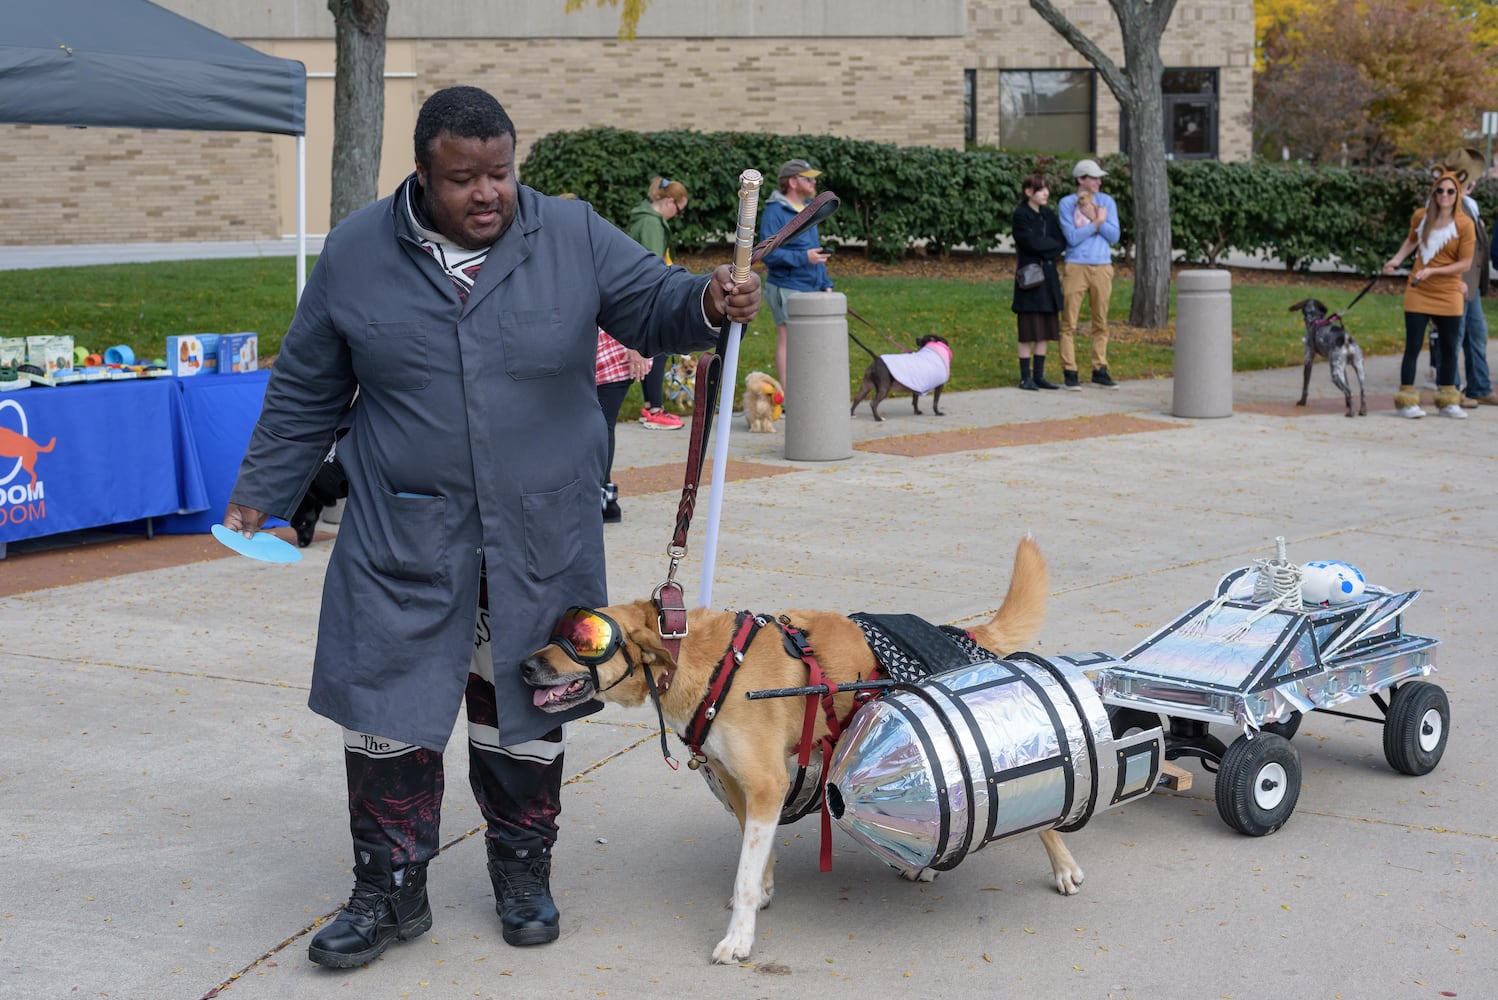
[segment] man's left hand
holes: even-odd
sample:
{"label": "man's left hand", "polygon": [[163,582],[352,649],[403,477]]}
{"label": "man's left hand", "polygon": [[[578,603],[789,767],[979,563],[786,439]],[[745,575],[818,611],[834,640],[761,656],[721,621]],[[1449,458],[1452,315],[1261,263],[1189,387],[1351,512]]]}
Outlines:
{"label": "man's left hand", "polygon": [[731,265],[723,264],[714,269],[707,287],[707,297],[704,303],[708,319],[716,325],[720,325],[726,320],[735,323],[746,324],[754,319],[760,304],[760,280],[757,274],[751,271],[746,281],[738,286],[734,283]]}

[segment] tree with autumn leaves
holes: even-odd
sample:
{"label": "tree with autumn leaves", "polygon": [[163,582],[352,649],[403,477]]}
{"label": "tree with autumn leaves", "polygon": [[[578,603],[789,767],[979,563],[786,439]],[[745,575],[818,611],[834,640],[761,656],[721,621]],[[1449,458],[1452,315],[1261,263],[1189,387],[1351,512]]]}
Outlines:
{"label": "tree with autumn leaves", "polygon": [[1254,99],[1254,135],[1258,154],[1278,160],[1286,149],[1292,159],[1365,166],[1425,162],[1434,154],[1463,142],[1478,126],[1480,111],[1498,109],[1498,2],[1492,0],[1256,0],[1258,67]]}

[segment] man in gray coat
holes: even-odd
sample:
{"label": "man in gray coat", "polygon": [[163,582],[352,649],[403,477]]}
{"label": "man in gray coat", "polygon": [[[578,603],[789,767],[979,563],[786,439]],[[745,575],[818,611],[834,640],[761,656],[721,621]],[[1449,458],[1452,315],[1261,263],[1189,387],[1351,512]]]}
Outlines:
{"label": "man in gray coat", "polygon": [[466,699],[471,785],[487,823],[486,848],[505,940],[518,946],[556,940],[559,918],[549,888],[551,848],[556,838],[564,736],[556,715],[537,710],[517,664],[545,641],[566,607],[606,605],[602,520],[597,491],[606,455],[606,431],[594,388],[594,360],[599,326],[644,355],[691,351],[714,343],[716,325],[752,320],[760,301],[756,276],[736,287],[726,263],[708,277],[668,266],[580,202],[548,198],[517,183],[514,126],[495,98],[476,87],[454,87],[433,94],[420,111],[415,131],[416,170],[393,195],[347,217],[329,236],[286,335],[223,523],[249,535],[270,515],[290,517],[341,428],[338,454],[349,479],[349,498],[326,575],[309,706],[343,727],[356,886],[341,915],[313,938],[308,957],[325,966],[353,968],[431,927],[424,868],[437,849],[444,746]]}

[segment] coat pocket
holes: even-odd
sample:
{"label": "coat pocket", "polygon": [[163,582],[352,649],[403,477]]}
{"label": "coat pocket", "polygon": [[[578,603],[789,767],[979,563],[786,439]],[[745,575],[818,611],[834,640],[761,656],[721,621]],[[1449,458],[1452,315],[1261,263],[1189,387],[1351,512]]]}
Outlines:
{"label": "coat pocket", "polygon": [[446,577],[445,520],[447,501],[444,497],[404,493],[394,494],[378,489],[379,513],[378,536],[364,541],[371,567],[382,575],[397,579],[423,583],[438,583]]}
{"label": "coat pocket", "polygon": [[589,512],[584,505],[585,493],[591,493],[596,506],[596,487],[586,492],[579,479],[558,490],[542,493],[526,493],[521,496],[528,573],[535,579],[546,579],[568,568],[577,560],[581,547],[581,527]]}
{"label": "coat pocket", "polygon": [[499,317],[500,333],[506,372],[515,379],[530,379],[554,376],[561,372],[563,357],[561,314],[559,309],[504,312]]}
{"label": "coat pocket", "polygon": [[421,325],[407,322],[370,322],[366,327],[359,349],[354,352],[353,363],[357,378],[361,383],[393,390],[417,390],[425,388],[431,382],[426,331]]}

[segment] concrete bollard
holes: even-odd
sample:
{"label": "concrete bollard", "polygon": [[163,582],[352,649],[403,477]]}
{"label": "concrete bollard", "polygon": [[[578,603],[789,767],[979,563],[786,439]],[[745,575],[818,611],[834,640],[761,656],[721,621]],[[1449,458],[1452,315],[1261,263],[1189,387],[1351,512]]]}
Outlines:
{"label": "concrete bollard", "polygon": [[1231,274],[1225,270],[1182,270],[1177,279],[1178,292],[1174,360],[1173,416],[1193,418],[1219,418],[1232,416],[1233,345],[1232,339]]}
{"label": "concrete bollard", "polygon": [[786,298],[787,328],[785,443],[785,458],[798,461],[836,461],[852,456],[852,430],[850,414],[848,342],[845,295],[837,292],[789,293]]}

